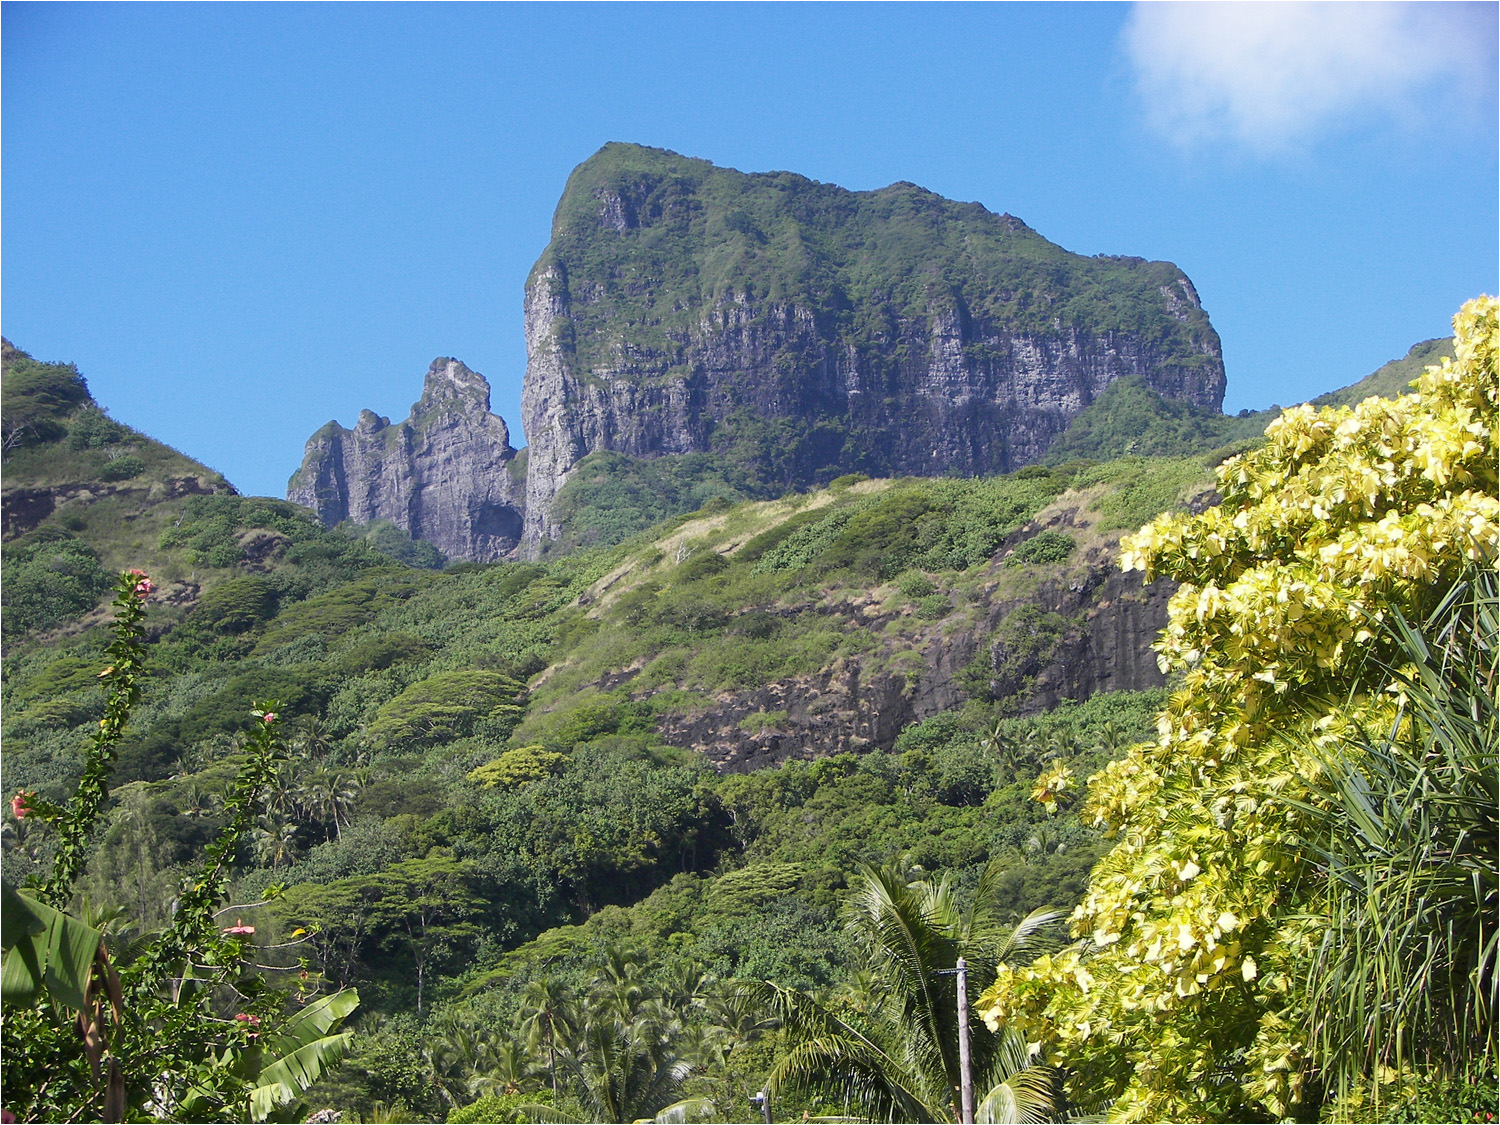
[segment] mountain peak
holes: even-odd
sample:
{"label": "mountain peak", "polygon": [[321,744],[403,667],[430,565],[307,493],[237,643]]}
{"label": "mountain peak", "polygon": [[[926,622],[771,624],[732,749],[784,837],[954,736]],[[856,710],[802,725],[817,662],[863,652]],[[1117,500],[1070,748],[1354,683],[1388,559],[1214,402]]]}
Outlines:
{"label": "mountain peak", "polygon": [[422,396],[411,410],[414,418],[440,407],[453,405],[490,412],[491,387],[485,377],[469,368],[460,360],[450,357],[438,357],[432,361],[425,376]]}
{"label": "mountain peak", "polygon": [[407,419],[395,425],[366,408],[352,431],[332,421],[307,441],[303,464],[288,483],[287,499],[312,509],[328,527],[348,519],[363,525],[386,519],[415,539],[426,540],[448,556],[493,561],[512,552],[520,539],[522,524],[520,486],[511,468],[515,455],[505,420],[490,412],[490,383],[454,357],[438,357],[429,364],[422,393]]}

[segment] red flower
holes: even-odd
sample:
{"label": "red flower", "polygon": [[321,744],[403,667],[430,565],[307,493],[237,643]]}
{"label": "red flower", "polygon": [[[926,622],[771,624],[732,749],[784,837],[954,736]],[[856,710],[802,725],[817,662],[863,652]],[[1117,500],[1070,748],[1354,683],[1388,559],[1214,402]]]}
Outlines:
{"label": "red flower", "polygon": [[277,717],[277,713],[273,712],[266,712],[263,717],[263,722],[269,724],[275,721]]}
{"label": "red flower", "polygon": [[18,819],[22,819],[30,812],[29,801],[32,795],[26,791],[21,790],[11,799],[11,809],[14,816]]}
{"label": "red flower", "polygon": [[144,600],[155,588],[154,584],[149,578],[144,571],[137,569],[131,569],[128,573],[138,579],[133,592]]}
{"label": "red flower", "polygon": [[245,926],[240,919],[236,919],[236,926],[226,928],[221,932],[225,935],[235,935],[240,936],[253,935],[255,932],[255,926]]}
{"label": "red flower", "polygon": [[243,1013],[238,1013],[235,1017],[236,1021],[246,1022],[253,1026],[258,1027],[261,1021],[259,1017],[253,1014]]}

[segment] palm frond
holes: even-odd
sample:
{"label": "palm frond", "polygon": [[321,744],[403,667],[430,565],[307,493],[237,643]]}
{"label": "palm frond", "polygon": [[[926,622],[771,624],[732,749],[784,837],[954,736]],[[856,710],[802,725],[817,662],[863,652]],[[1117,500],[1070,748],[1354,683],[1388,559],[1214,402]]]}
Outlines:
{"label": "palm frond", "polygon": [[1053,949],[1061,944],[1056,934],[1051,942],[1046,942],[1047,928],[1064,917],[1064,912],[1044,907],[1032,911],[1004,935],[994,956],[997,963],[1009,963],[1023,955],[1039,952],[1038,946],[1044,944]]}
{"label": "palm frond", "polygon": [[753,986],[767,1008],[775,1013],[791,1045],[767,1078],[767,1088],[773,1098],[786,1089],[829,1095],[860,1115],[873,1120],[939,1121],[947,1116],[921,1093],[923,1084],[887,1051],[860,1030],[831,1014],[808,995],[764,981]]}
{"label": "palm frond", "polygon": [[[890,992],[895,1000],[903,1050],[909,1069],[919,1074],[944,1075],[943,1087],[950,1090],[958,1081],[956,993],[941,974],[951,971],[959,956],[961,935],[957,932],[958,914],[941,880],[935,889],[911,887],[897,869],[864,867],[851,902],[850,929],[862,940],[870,954],[874,968],[889,978]],[[955,1029],[954,1034],[944,1034],[944,1027]]]}
{"label": "palm frond", "polygon": [[640,1120],[657,1125],[683,1125],[687,1122],[715,1117],[718,1112],[715,1105],[710,1099],[703,1097],[691,1097],[679,1101],[660,1110],[652,1118]]}
{"label": "palm frond", "polygon": [[892,1057],[859,1035],[824,1035],[801,1040],[783,1056],[766,1081],[772,1097],[786,1089],[827,1094],[867,1119],[881,1121],[942,1121],[950,1118],[917,1090],[918,1083]]}
{"label": "palm frond", "polygon": [[1006,1081],[994,1085],[983,1097],[975,1111],[975,1122],[1002,1125],[1033,1125],[1056,1120],[1061,1112],[1063,1101],[1056,1071],[1045,1067],[1029,1067],[1012,1074]]}

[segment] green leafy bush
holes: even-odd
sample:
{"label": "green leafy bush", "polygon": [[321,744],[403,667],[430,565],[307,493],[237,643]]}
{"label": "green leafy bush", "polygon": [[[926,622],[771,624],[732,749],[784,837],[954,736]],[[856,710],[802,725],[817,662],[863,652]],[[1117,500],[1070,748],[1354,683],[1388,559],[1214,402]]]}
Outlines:
{"label": "green leafy bush", "polygon": [[844,570],[863,577],[889,581],[910,569],[933,571],[968,568],[987,562],[1010,533],[1066,487],[1074,474],[1070,467],[1033,474],[972,480],[904,480],[883,491],[839,499],[832,505],[807,514],[795,528],[764,547],[752,572],[762,574],[811,568],[812,575]]}
{"label": "green leafy bush", "polygon": [[409,572],[381,569],[350,582],[346,582],[327,592],[287,606],[271,624],[259,642],[258,649],[265,650],[308,632],[317,632],[330,640],[374,619],[381,611],[411,596],[420,588],[418,579]]}
{"label": "green leafy bush", "polygon": [[145,463],[139,456],[127,454],[107,461],[98,471],[99,479],[111,482],[128,480],[140,476],[146,469]]}
{"label": "green leafy bush", "polygon": [[1076,543],[1067,533],[1053,530],[1044,530],[1020,544],[1006,560],[1006,566],[1041,565],[1064,561],[1071,556],[1076,548]]}
{"label": "green leafy bush", "polygon": [[16,352],[13,359],[8,353],[0,394],[0,413],[3,417],[4,441],[3,446],[7,456],[14,450],[60,440],[68,431],[62,420],[72,411],[91,402],[86,383],[73,364],[48,364],[35,361],[24,353]]}
{"label": "green leafy bush", "polygon": [[800,864],[765,862],[756,862],[734,871],[726,873],[713,881],[709,902],[713,910],[727,914],[748,913],[768,902],[786,895],[796,889],[803,875],[803,869]]}
{"label": "green leafy bush", "polygon": [[449,1111],[446,1120],[450,1125],[474,1125],[478,1123],[493,1123],[501,1125],[531,1121],[535,1119],[532,1114],[524,1111],[523,1107],[534,1105],[552,1106],[552,1090],[544,1088],[530,1093],[489,1094],[465,1106],[455,1107]]}
{"label": "green leafy bush", "polygon": [[1204,453],[1239,440],[1258,440],[1275,413],[1267,410],[1233,417],[1189,403],[1164,398],[1137,376],[1112,381],[1089,407],[1079,414],[1048,451],[1047,462],[1057,464],[1072,458],[1104,460],[1130,455],[1141,457],[1181,457]]}
{"label": "green leafy bush", "polygon": [[104,410],[96,406],[86,406],[76,411],[69,419],[67,445],[74,451],[102,448],[122,441],[128,434],[127,429],[109,417]]}
{"label": "green leafy bush", "polygon": [[473,770],[467,775],[468,779],[486,789],[520,787],[558,773],[567,759],[567,755],[546,749],[539,744],[512,749],[489,762]]}
{"label": "green leafy bush", "polygon": [[430,543],[423,540],[414,540],[407,532],[388,520],[381,519],[362,526],[350,523],[338,525],[337,530],[367,544],[376,550],[403,564],[421,569],[441,570],[447,560],[440,550]]}
{"label": "green leafy bush", "polygon": [[675,580],[682,583],[694,582],[721,573],[729,567],[729,560],[714,550],[698,551],[676,569]]}
{"label": "green leafy bush", "polygon": [[939,620],[952,611],[952,604],[947,594],[935,593],[918,599],[916,603],[916,613],[919,618],[926,620]]}
{"label": "green leafy bush", "polygon": [[338,654],[336,664],[341,671],[352,674],[383,670],[404,663],[422,659],[431,652],[432,646],[420,636],[406,632],[395,632],[364,636],[351,643]]}
{"label": "green leafy bush", "polygon": [[479,720],[488,718],[512,728],[521,717],[522,708],[516,701],[524,686],[507,675],[483,669],[440,673],[412,685],[381,707],[365,732],[374,745],[385,746],[400,742],[437,743],[450,741],[472,731]]}
{"label": "green leafy bush", "polygon": [[6,637],[17,637],[28,633],[51,628],[76,619],[97,605],[103,593],[111,587],[111,576],[101,567],[98,554],[84,542],[59,529],[43,528],[28,540],[15,543],[6,549],[3,601],[4,609],[3,627]]}
{"label": "green leafy bush", "polygon": [[193,613],[195,621],[216,632],[229,634],[242,633],[274,615],[276,604],[276,589],[269,579],[259,576],[247,576],[228,580],[209,589],[201,598]]}
{"label": "green leafy bush", "polygon": [[912,599],[926,597],[936,592],[937,587],[922,571],[910,570],[899,575],[895,581],[898,590],[905,596]]}
{"label": "green leafy bush", "polygon": [[751,734],[759,734],[767,730],[773,729],[786,722],[789,713],[784,709],[768,712],[756,712],[746,716],[738,723],[739,728]]}
{"label": "green leafy bush", "polygon": [[595,452],[580,461],[556,498],[555,509],[566,532],[554,551],[571,547],[616,544],[670,517],[696,512],[707,515],[728,509],[732,503],[749,498],[767,498],[770,493],[719,460],[704,454],[672,455],[642,460],[611,452]]}
{"label": "green leafy bush", "polygon": [[1107,463],[1080,473],[1074,487],[1082,489],[1097,484],[1107,484],[1112,487],[1094,503],[1094,510],[1100,515],[1096,527],[1102,530],[1138,527],[1165,512],[1180,508],[1186,495],[1209,484],[1211,475],[1198,457],[1175,459],[1146,459],[1130,457]]}

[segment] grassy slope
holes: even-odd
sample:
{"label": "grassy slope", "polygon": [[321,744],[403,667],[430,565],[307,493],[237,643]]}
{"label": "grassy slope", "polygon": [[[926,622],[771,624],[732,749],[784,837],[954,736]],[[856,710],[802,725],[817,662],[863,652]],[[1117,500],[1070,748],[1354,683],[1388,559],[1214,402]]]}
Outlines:
{"label": "grassy slope", "polygon": [[534,685],[531,710],[514,738],[544,741],[579,725],[579,711],[632,710],[661,724],[710,708],[716,700],[856,662],[865,678],[880,672],[917,668],[938,634],[979,630],[991,603],[1023,596],[1042,574],[1071,566],[1010,568],[996,555],[1009,536],[1048,506],[1095,508],[1080,519],[1079,546],[1107,548],[1108,531],[1136,525],[1209,482],[1202,458],[1184,458],[1033,469],[990,481],[876,480],[698,515],[623,551],[618,564],[588,590],[586,616],[570,625],[570,646]]}
{"label": "grassy slope", "polygon": [[[251,575],[266,575],[279,592],[297,597],[371,567],[391,564],[391,558],[348,536],[329,533],[297,506],[270,498],[241,498],[223,476],[175,450],[109,418],[73,365],[39,363],[6,341],[3,362],[5,556],[7,569],[5,637],[8,647],[27,646],[59,629],[66,636],[101,620],[101,601],[111,575],[132,567],[148,571],[157,583],[158,622],[175,623],[217,585]],[[366,537],[396,553],[410,554],[411,543],[398,529],[381,527]],[[66,585],[72,596],[54,597]]]}
{"label": "grassy slope", "polygon": [[[112,421],[89,394],[85,382],[72,365],[38,363],[6,341],[3,364],[3,408],[8,430],[4,462],[8,541],[16,521],[27,531],[46,524],[75,532],[98,552],[106,569],[117,570],[132,566],[163,568],[169,561],[156,542],[180,509],[179,497],[190,494],[234,494],[233,488],[220,474],[143,434]],[[57,507],[43,519],[27,518],[15,497],[22,492],[46,494]],[[116,467],[123,461],[127,466],[124,476]]]}
{"label": "grassy slope", "polygon": [[1451,338],[1439,338],[1420,342],[1412,346],[1406,356],[1390,361],[1357,383],[1322,395],[1310,401],[1317,406],[1352,405],[1370,396],[1395,397],[1410,392],[1410,383],[1420,376],[1425,368],[1453,355]]}

